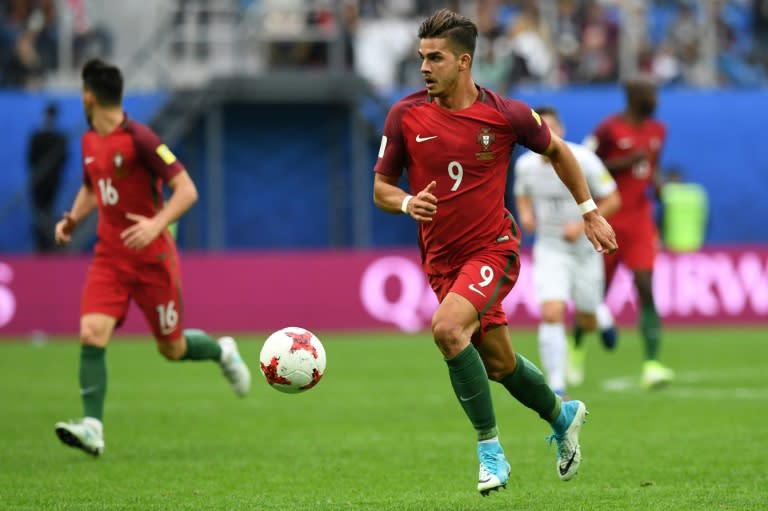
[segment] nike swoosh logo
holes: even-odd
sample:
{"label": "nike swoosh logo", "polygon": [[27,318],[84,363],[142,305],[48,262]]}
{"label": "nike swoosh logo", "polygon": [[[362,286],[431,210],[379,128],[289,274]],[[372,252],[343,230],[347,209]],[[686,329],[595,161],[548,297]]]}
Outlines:
{"label": "nike swoosh logo", "polygon": [[90,387],[84,388],[80,390],[81,395],[86,395],[94,392],[98,390],[99,387],[97,386],[92,386]]}
{"label": "nike swoosh logo", "polygon": [[483,393],[481,391],[469,397],[459,396],[460,401],[465,402],[466,402],[473,399]]}
{"label": "nike swoosh logo", "polygon": [[489,476],[488,478],[477,481],[481,484],[489,482],[491,479]]}
{"label": "nike swoosh logo", "polygon": [[438,138],[438,136],[421,137],[418,133],[416,137],[416,142],[419,143],[430,140]]}
{"label": "nike swoosh logo", "polygon": [[562,464],[559,468],[559,471],[561,476],[566,474],[568,471],[573,462],[576,455],[575,449],[572,455],[568,461],[564,466]]}
{"label": "nike swoosh logo", "polygon": [[467,287],[469,287],[469,289],[479,294],[484,297],[487,297],[484,293],[475,287],[474,284],[471,284]]}
{"label": "nike swoosh logo", "polygon": [[87,165],[95,161],[95,157],[90,156],[84,158],[84,164]]}

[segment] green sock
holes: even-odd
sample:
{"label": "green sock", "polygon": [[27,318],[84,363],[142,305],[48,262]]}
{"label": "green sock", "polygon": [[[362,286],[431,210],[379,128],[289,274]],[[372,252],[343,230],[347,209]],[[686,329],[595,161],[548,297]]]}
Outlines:
{"label": "green sock", "polygon": [[639,320],[639,326],[645,345],[645,354],[646,360],[657,360],[661,338],[661,326],[659,317],[655,307],[652,303],[650,304],[644,304],[641,308]]}
{"label": "green sock", "polygon": [[185,329],[183,333],[186,339],[187,348],[182,360],[211,360],[218,361],[221,359],[222,351],[220,345],[203,331],[195,329]]}
{"label": "green sock", "polygon": [[82,345],[80,355],[80,364],[79,379],[81,396],[85,417],[97,418],[100,422],[103,418],[103,410],[107,387],[107,374],[105,354],[106,348],[89,345]]}
{"label": "green sock", "polygon": [[462,407],[478,433],[478,440],[485,440],[498,435],[494,410],[491,398],[490,387],[485,367],[477,350],[471,344],[454,358],[446,361],[448,366],[451,383],[455,393]]}
{"label": "green sock", "polygon": [[517,364],[515,370],[501,381],[505,388],[521,403],[537,412],[541,418],[551,423],[560,415],[561,400],[547,384],[541,371],[532,363],[520,354],[516,353]]}

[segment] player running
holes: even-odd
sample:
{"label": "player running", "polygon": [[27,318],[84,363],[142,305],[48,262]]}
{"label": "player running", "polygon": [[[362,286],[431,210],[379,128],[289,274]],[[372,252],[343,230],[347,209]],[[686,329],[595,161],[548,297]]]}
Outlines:
{"label": "player running", "polygon": [[[514,169],[515,174],[514,187],[518,216],[524,231],[536,234],[533,250],[533,274],[537,297],[541,308],[541,321],[538,331],[538,341],[541,360],[550,387],[561,396],[565,395],[567,383],[578,385],[583,378],[583,373],[576,375],[567,371],[567,341],[565,327],[566,302],[572,299],[576,310],[575,327],[582,332],[597,330],[596,310],[603,299],[604,287],[604,273],[603,260],[585,236],[582,216],[569,191],[554,171],[548,157],[530,151],[517,158]],[[583,171],[591,193],[597,200],[598,210],[603,217],[609,217],[620,207],[620,200],[614,181],[599,158],[590,150],[579,144],[567,143]],[[556,110],[549,106],[535,109],[556,136],[563,137],[564,129]],[[615,337],[615,332],[607,332],[602,335]]]}
{"label": "player running", "polygon": [[646,388],[656,388],[672,382],[674,372],[660,363],[658,357],[661,340],[661,324],[655,305],[652,283],[653,266],[658,246],[658,235],[653,216],[652,199],[648,196],[652,186],[657,193],[655,179],[659,156],[666,137],[666,127],[653,117],[657,104],[657,93],[655,84],[650,80],[639,78],[625,83],[626,107],[623,113],[612,115],[599,124],[589,142],[615,178],[621,198],[622,207],[611,219],[621,251],[605,256],[607,284],[611,282],[619,263],[623,262],[632,272],[640,303],[639,328],[645,344],[645,361],[642,368],[641,385]]}
{"label": "player running", "polygon": [[[84,417],[78,421],[56,423],[55,432],[61,441],[95,456],[102,455],[105,446],[102,419],[107,386],[105,351],[114,329],[121,324],[132,298],[139,305],[156,339],[159,352],[168,360],[210,360],[218,362],[237,395],[244,396],[250,388],[250,372],[240,357],[234,339],[225,336],[215,341],[201,330],[182,330],[184,319],[179,266],[176,245],[167,228],[193,205],[197,198],[196,187],[182,164],[148,127],[127,117],[122,106],[123,76],[117,67],[95,59],[86,63],[82,72],[84,109],[91,128],[82,136],[83,182],[70,209],[55,227],[55,241],[60,244],[68,243],[76,226],[97,207],[99,215],[95,256],[89,267],[81,301],[80,335],[81,343],[79,378]],[[163,207],[162,183],[170,187],[172,195]]]}
{"label": "player running", "polygon": [[[510,469],[500,442],[488,379],[501,383],[513,396],[551,425],[558,448],[557,470],[560,478],[567,481],[576,474],[581,460],[579,433],[587,411],[582,401],[564,402],[548,387],[539,369],[512,348],[502,301],[516,282],[519,271],[519,230],[504,204],[506,176],[512,150],[517,143],[548,156],[583,212],[586,234],[598,251],[616,249],[613,230],[597,210],[578,165],[567,145],[549,130],[538,114],[521,102],[507,99],[473,83],[471,69],[478,29],[472,21],[444,8],[422,22],[419,28],[421,71],[427,88],[398,101],[388,113],[375,170],[374,203],[385,212],[406,214],[418,222],[423,269],[440,303],[432,319],[433,339],[446,361],[453,391],[477,433],[477,452],[480,462],[477,489],[483,496],[508,484]],[[408,194],[398,185],[403,169],[407,169],[408,186],[414,195]]]}

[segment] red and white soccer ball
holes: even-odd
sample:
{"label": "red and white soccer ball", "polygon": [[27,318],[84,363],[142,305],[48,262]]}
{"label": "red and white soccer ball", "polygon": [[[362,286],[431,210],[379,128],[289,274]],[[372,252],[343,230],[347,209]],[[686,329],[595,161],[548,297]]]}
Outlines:
{"label": "red and white soccer ball", "polygon": [[261,370],[268,384],[276,390],[287,393],[298,393],[311,389],[319,382],[323,375],[326,367],[326,356],[324,348],[320,340],[311,332],[301,327],[286,327],[271,334],[265,341],[260,353],[260,362]]}

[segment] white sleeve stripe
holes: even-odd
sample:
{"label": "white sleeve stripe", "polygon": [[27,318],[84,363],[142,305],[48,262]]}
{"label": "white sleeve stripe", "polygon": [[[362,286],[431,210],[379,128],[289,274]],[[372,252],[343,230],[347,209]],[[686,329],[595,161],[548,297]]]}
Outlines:
{"label": "white sleeve stripe", "polygon": [[383,134],[378,154],[378,158],[382,158],[384,154],[387,143],[387,136]]}

